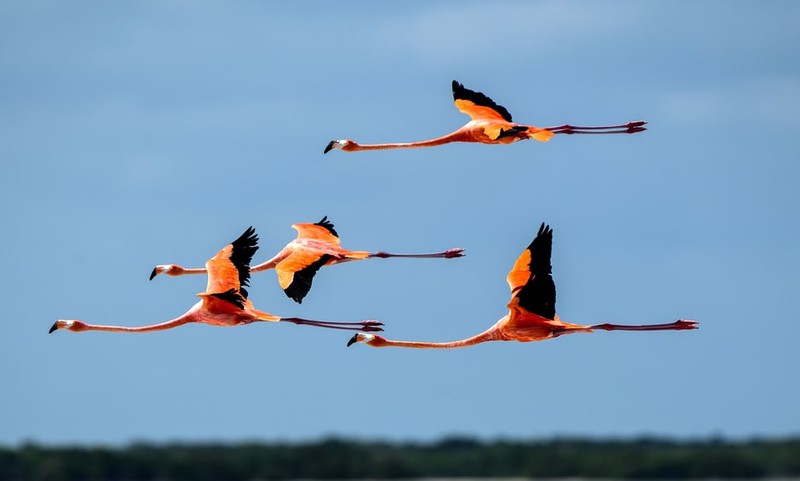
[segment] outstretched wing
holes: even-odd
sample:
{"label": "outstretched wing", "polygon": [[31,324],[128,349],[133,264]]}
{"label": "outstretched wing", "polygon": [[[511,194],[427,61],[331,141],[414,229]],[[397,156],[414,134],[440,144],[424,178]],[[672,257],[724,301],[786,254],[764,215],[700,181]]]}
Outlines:
{"label": "outstretched wing", "polygon": [[310,290],[314,277],[319,269],[327,263],[332,257],[330,254],[322,254],[303,249],[298,249],[291,254],[276,266],[279,284],[287,296],[300,303]]}
{"label": "outstretched wing", "polygon": [[528,311],[548,319],[555,319],[555,305],[556,297],[555,286],[552,276],[551,260],[552,244],[552,228],[542,223],[536,237],[516,261],[507,278],[513,297],[518,298],[518,305]]}
{"label": "outstretched wing", "polygon": [[208,272],[208,280],[206,293],[215,295],[224,294],[220,299],[227,300],[225,296],[231,297],[230,291],[234,292],[246,299],[247,293],[244,287],[248,285],[250,274],[249,270],[252,258],[258,248],[258,238],[253,228],[249,227],[240,237],[220,250],[215,256],[207,261],[205,265]]}
{"label": "outstretched wing", "polygon": [[497,104],[487,96],[480,92],[473,91],[466,88],[459,82],[453,80],[452,85],[453,94],[456,108],[463,113],[469,116],[474,120],[485,119],[503,120],[508,122],[512,122],[512,116],[505,108]]}
{"label": "outstretched wing", "polygon": [[296,224],[292,225],[298,232],[297,239],[314,239],[332,243],[336,245],[340,245],[340,240],[333,224],[324,216],[319,222],[311,224],[312,223]]}

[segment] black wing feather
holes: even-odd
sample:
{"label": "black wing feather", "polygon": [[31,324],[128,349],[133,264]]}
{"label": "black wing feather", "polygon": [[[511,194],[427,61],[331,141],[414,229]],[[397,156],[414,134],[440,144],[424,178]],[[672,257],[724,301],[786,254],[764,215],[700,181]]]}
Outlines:
{"label": "black wing feather", "polygon": [[333,235],[337,237],[339,236],[334,228],[334,226],[329,220],[328,222],[327,216],[325,216],[318,222],[314,224],[322,227],[326,229]]}
{"label": "black wing feather", "polygon": [[245,301],[246,296],[242,296],[236,289],[230,289],[224,292],[218,293],[213,293],[209,295],[231,303],[235,305],[240,309],[244,309]]}
{"label": "black wing feather", "polygon": [[500,132],[495,140],[498,140],[504,137],[515,137],[518,133],[529,130],[528,128],[523,126],[516,126],[510,128],[507,130],[501,128]]}
{"label": "black wing feather", "polygon": [[512,122],[512,117],[506,108],[495,103],[491,98],[480,92],[473,91],[464,87],[463,85],[455,80],[452,81],[452,86],[454,101],[460,99],[470,101],[477,105],[488,107],[498,112],[505,121]]}
{"label": "black wing feather", "polygon": [[[237,269],[239,277],[239,283],[241,287],[249,286],[250,270],[250,263],[255,253],[258,249],[258,237],[252,225],[238,238],[232,242],[232,249],[229,257],[231,261]],[[246,290],[242,289],[245,294]]]}
{"label": "black wing feather", "polygon": [[311,289],[313,279],[319,269],[327,263],[333,256],[324,253],[317,261],[294,273],[292,282],[284,290],[285,294],[294,300],[298,303],[302,303],[303,299]]}
{"label": "black wing feather", "polygon": [[552,228],[542,223],[536,237],[528,247],[531,259],[529,269],[531,274],[529,280],[518,292],[519,305],[530,312],[551,320],[555,318],[555,309],[556,293],[554,281],[552,275],[551,259],[552,245]]}

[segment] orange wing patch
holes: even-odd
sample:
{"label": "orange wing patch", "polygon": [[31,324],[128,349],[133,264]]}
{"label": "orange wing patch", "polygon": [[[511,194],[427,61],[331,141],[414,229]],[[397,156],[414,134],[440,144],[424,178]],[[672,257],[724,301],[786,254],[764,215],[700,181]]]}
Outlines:
{"label": "orange wing patch", "polygon": [[519,256],[507,277],[507,281],[511,290],[512,294],[523,287],[529,280],[531,276],[530,268],[531,256],[531,252],[529,249],[525,249],[521,255]]}
{"label": "orange wing patch", "polygon": [[489,107],[477,105],[471,101],[461,99],[455,101],[456,108],[463,113],[469,116],[474,120],[484,120],[488,119],[505,121],[502,115],[495,110]]}
{"label": "orange wing patch", "polygon": [[295,224],[291,226],[298,231],[298,239],[315,239],[335,244],[336,245],[340,245],[340,239],[326,228],[317,224],[305,223],[301,224]]}
{"label": "orange wing patch", "polygon": [[207,261],[205,265],[208,273],[208,280],[206,293],[213,295],[222,293],[233,292],[245,299],[248,293],[241,287],[247,286],[250,275],[249,270],[252,258],[258,248],[258,238],[253,228],[249,227],[242,235],[219,251],[216,255]]}
{"label": "orange wing patch", "polygon": [[285,290],[293,281],[295,273],[307,267],[320,259],[323,254],[300,248],[295,250],[288,256],[277,264],[275,268],[278,276],[279,285]]}
{"label": "orange wing patch", "polygon": [[233,289],[238,291],[240,287],[238,270],[235,265],[231,262],[230,257],[233,247],[229,244],[218,252],[215,256],[207,261],[205,265],[208,272],[208,281],[206,291],[208,293],[215,293],[224,292]]}
{"label": "orange wing patch", "polygon": [[554,133],[550,130],[533,127],[528,127],[528,136],[531,138],[541,142],[547,142],[553,137]]}
{"label": "orange wing patch", "polygon": [[225,313],[233,315],[240,315],[245,305],[245,300],[235,291],[231,290],[223,293],[216,294],[205,292],[197,294],[203,299],[203,306],[209,313],[220,314]]}
{"label": "orange wing patch", "polygon": [[452,85],[453,95],[456,108],[463,113],[469,116],[474,120],[499,120],[508,122],[512,122],[511,114],[503,107],[497,104],[490,98],[482,93],[468,89],[458,82],[453,80]]}

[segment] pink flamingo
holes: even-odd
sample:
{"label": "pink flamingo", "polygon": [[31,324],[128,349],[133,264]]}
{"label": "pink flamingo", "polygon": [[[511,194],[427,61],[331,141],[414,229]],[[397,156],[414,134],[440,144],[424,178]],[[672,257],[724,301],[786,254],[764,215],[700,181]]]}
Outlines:
{"label": "pink flamingo", "polygon": [[584,127],[566,124],[552,127],[537,127],[515,123],[507,110],[482,93],[468,89],[453,79],[452,88],[456,108],[471,118],[469,122],[452,133],[436,138],[423,141],[400,143],[359,144],[349,139],[331,140],[324,149],[324,153],[337,149],[347,152],[390,149],[431,147],[454,142],[474,142],[488,144],[508,144],[521,140],[533,139],[546,143],[554,134],[630,134],[645,131],[646,121],[634,121],[619,125]]}
{"label": "pink flamingo", "polygon": [[507,277],[513,299],[508,303],[509,313],[486,331],[465,339],[449,342],[425,342],[390,340],[378,335],[366,333],[357,333],[348,341],[348,346],[357,343],[365,343],[373,347],[396,347],[441,349],[465,347],[489,341],[513,341],[528,342],[545,340],[572,333],[587,333],[599,330],[653,331],[658,330],[682,330],[698,328],[698,322],[693,320],[678,320],[673,323],[641,325],[623,325],[606,323],[587,326],[562,322],[555,312],[555,286],[551,272],[552,230],[543,223],[540,228],[536,237],[517,260]]}

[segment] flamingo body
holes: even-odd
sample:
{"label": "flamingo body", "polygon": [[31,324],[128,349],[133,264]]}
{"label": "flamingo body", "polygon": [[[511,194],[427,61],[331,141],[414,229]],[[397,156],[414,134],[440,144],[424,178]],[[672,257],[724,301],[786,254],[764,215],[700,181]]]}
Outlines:
{"label": "flamingo body", "polygon": [[320,327],[355,330],[366,329],[371,332],[383,330],[379,321],[348,322],[344,323],[281,317],[256,309],[248,298],[246,287],[249,283],[250,271],[249,264],[257,249],[257,235],[251,226],[237,239],[223,248],[205,264],[205,270],[208,274],[207,290],[198,294],[201,299],[184,314],[172,320],[157,324],[135,327],[89,324],[79,320],[57,320],[50,329],[50,333],[60,329],[64,329],[79,332],[91,330],[115,332],[146,332],[159,331],[176,327],[189,323],[202,323],[216,326],[231,327],[260,321],[271,322],[283,321]]}
{"label": "flamingo body", "polygon": [[695,320],[680,320],[667,324],[623,325],[607,323],[587,326],[560,321],[555,310],[556,291],[550,262],[552,247],[552,229],[543,223],[534,239],[525,251],[519,256],[507,277],[512,297],[508,305],[509,312],[491,327],[485,331],[469,338],[450,342],[429,342],[392,340],[373,334],[357,333],[348,341],[348,346],[359,342],[375,347],[397,347],[443,349],[464,347],[490,341],[510,341],[529,342],[546,340],[572,333],[590,333],[596,329],[641,331],[697,329],[699,325]]}
{"label": "flamingo body", "polygon": [[548,142],[555,134],[630,134],[645,131],[646,121],[635,121],[617,125],[584,127],[566,124],[552,127],[538,127],[515,123],[507,109],[496,103],[485,94],[465,88],[461,83],[453,80],[452,87],[454,102],[457,109],[471,118],[469,122],[452,133],[432,139],[423,141],[400,143],[360,144],[350,139],[334,140],[330,141],[324,150],[324,154],[336,149],[347,152],[390,149],[431,147],[456,142],[466,142],[490,144],[508,144],[522,140],[533,139],[542,142]]}

